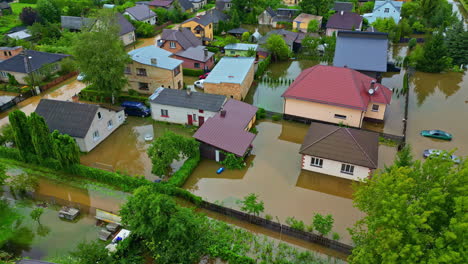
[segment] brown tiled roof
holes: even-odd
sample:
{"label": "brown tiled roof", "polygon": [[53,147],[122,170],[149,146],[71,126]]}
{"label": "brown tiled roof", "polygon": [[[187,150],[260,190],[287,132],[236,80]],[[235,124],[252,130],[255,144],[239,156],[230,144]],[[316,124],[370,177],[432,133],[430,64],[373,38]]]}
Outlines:
{"label": "brown tiled roof", "polygon": [[333,125],[312,122],[308,132],[300,149],[300,153],[313,156],[338,161],[362,166],[374,169],[378,167],[378,134],[374,132],[365,131],[357,129],[341,127]]}

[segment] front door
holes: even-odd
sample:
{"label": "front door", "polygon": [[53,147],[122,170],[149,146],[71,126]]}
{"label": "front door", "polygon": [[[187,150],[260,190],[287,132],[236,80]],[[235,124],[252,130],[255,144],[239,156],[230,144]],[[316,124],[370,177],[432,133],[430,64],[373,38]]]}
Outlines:
{"label": "front door", "polygon": [[202,116],[200,116],[198,117],[199,121],[199,126],[202,126],[204,122],[204,117]]}
{"label": "front door", "polygon": [[219,150],[215,150],[215,161],[218,162],[220,161],[220,151]]}
{"label": "front door", "polygon": [[188,116],[187,114],[188,120],[188,125],[193,125],[193,119],[191,114],[189,114]]}

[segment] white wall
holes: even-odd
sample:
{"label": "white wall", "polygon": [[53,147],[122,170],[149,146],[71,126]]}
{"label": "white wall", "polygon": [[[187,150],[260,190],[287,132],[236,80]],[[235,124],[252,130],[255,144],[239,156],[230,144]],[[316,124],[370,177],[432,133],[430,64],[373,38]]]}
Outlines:
{"label": "white wall", "polygon": [[[348,179],[357,181],[360,179],[367,178],[372,170],[365,167],[352,164],[350,165],[354,165],[354,171],[353,175],[347,174],[341,172],[341,167],[343,163],[338,161],[323,159],[323,164],[322,168],[313,166],[311,166],[311,156],[306,155],[302,155],[302,169],[303,169],[320,173],[334,176]],[[348,164],[350,163],[345,163]]]}
{"label": "white wall", "polygon": [[[156,16],[152,16],[154,17],[151,17],[145,20],[141,21],[142,22],[147,23],[153,25],[157,24],[156,23]],[[128,15],[132,20],[139,20],[137,19],[129,13],[127,12],[125,12],[124,15]]]}
{"label": "white wall", "polygon": [[[89,152],[100,143],[103,141],[122,124],[125,120],[125,115],[124,110],[117,112],[100,107],[84,139],[76,139],[79,147],[82,152]],[[99,131],[99,138],[95,141],[93,137],[93,134],[96,130]],[[108,128],[108,120],[112,120],[113,124],[113,128]],[[102,117],[101,119],[98,119],[98,112],[100,112]]]}
{"label": "white wall", "polygon": [[[205,111],[200,114],[198,109],[193,109],[163,105],[159,104],[151,103],[151,114],[153,119],[159,121],[166,121],[171,123],[186,124],[188,123],[188,115],[196,114],[197,118],[196,120],[193,120],[193,125],[198,126],[199,124],[199,116],[203,116],[206,123],[207,119],[213,117],[217,112]],[[161,117],[161,109],[168,110],[168,117]]]}
{"label": "white wall", "polygon": [[125,46],[126,46],[133,43],[136,39],[135,38],[135,32],[133,31],[130,32],[124,35],[120,36],[120,39],[123,41],[124,45]]}

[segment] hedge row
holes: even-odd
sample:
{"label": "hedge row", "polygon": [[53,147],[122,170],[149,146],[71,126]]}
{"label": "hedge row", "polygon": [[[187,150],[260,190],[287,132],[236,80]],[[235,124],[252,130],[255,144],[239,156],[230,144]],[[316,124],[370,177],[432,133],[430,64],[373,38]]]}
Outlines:
{"label": "hedge row", "polygon": [[183,75],[189,76],[198,77],[203,74],[204,74],[204,71],[203,70],[199,70],[191,69],[184,68],[183,71]]}
{"label": "hedge row", "polygon": [[195,156],[188,159],[183,164],[178,171],[177,171],[169,178],[168,183],[178,187],[182,187],[195,168],[197,167],[200,161],[200,154],[198,151]]}
{"label": "hedge row", "polygon": [[34,4],[38,3],[37,2],[37,0],[19,0],[19,3]]}

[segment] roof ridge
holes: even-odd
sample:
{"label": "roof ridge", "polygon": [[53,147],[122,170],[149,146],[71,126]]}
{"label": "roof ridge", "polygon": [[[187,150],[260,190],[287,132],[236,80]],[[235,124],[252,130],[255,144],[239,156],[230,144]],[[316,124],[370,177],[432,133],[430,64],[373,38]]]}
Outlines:
{"label": "roof ridge", "polygon": [[367,153],[359,143],[356,139],[352,133],[351,133],[349,128],[345,128],[345,131],[349,134],[361,151],[371,163],[373,165],[376,167],[378,166],[374,163],[374,162],[369,156]]}
{"label": "roof ridge", "polygon": [[330,136],[331,135],[341,129],[341,127],[337,127],[336,129],[327,134],[313,142],[306,146],[300,149],[300,153],[301,152],[305,150],[315,144]]}

